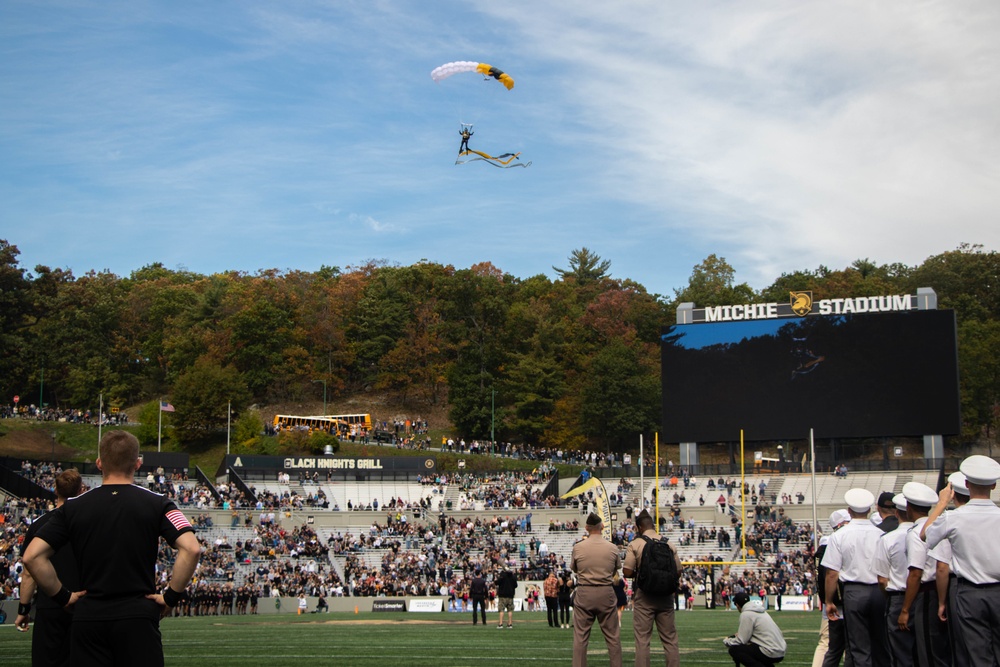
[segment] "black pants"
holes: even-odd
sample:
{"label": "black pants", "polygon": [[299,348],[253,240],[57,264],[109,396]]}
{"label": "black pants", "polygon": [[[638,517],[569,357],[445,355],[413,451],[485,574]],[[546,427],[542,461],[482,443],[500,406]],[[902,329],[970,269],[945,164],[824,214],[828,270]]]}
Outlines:
{"label": "black pants", "polygon": [[486,622],[485,597],[480,597],[474,596],[471,598],[472,602],[472,606],[473,624],[475,625],[477,621],[476,611],[478,607],[481,614],[482,622],[485,626]]}
{"label": "black pants", "polygon": [[559,603],[560,619],[561,624],[568,625],[571,623],[571,598],[567,597],[557,597]]}
{"label": "black pants", "polygon": [[828,648],[821,667],[839,667],[843,658],[845,667],[853,667],[853,662],[849,653],[846,652],[846,625],[845,620],[841,619],[836,621],[830,621],[828,624]]}
{"label": "black pants", "polygon": [[100,621],[82,621],[74,618],[71,631],[71,642],[72,664],[76,667],[134,667],[139,664],[145,667],[163,667],[164,663],[162,642],[157,620],[146,618],[127,619]]}
{"label": "black pants", "polygon": [[550,627],[559,627],[559,605],[557,597],[545,597],[548,616],[548,623]]}
{"label": "black pants", "polygon": [[775,658],[771,658],[763,654],[759,646],[751,643],[729,646],[729,654],[734,660],[737,667],[743,666],[748,667],[772,667],[783,660],[783,657]]}
{"label": "black pants", "polygon": [[54,667],[70,665],[69,657],[70,631],[73,618],[72,614],[59,609],[40,607],[36,613],[32,630],[32,666]]}

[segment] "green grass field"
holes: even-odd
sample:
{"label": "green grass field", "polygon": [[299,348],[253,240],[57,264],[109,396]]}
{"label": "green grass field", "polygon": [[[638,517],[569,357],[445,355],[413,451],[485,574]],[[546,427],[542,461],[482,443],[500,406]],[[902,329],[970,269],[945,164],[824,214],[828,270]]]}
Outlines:
{"label": "green grass field", "polygon": [[[514,629],[496,629],[497,614],[489,614],[487,626],[472,626],[469,613],[408,614],[404,613],[275,615],[170,619],[162,623],[166,664],[190,667],[245,667],[263,664],[275,667],[313,667],[319,665],[421,667],[455,667],[522,663],[536,665],[571,666],[572,629],[549,629],[544,612],[516,613]],[[739,618],[735,612],[698,610],[677,613],[682,666],[732,666],[721,639],[735,631]],[[820,613],[772,612],[789,645],[782,667],[809,666],[817,643]],[[30,666],[30,635],[19,633],[8,623],[0,628],[0,663],[6,667]],[[603,638],[596,624],[591,637],[589,665],[600,667],[608,664]],[[630,612],[623,616],[622,638],[625,666],[633,665],[634,646]],[[663,658],[654,634],[653,665],[663,665]]]}

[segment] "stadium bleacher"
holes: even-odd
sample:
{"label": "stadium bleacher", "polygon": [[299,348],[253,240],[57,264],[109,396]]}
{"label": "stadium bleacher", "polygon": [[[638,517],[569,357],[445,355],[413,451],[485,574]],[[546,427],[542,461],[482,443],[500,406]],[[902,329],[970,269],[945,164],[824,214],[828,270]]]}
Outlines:
{"label": "stadium bleacher", "polygon": [[[445,560],[452,570],[448,581],[440,580],[440,572],[424,581],[427,593],[462,585],[471,563],[490,567],[509,542],[506,558],[520,571],[541,572],[540,564],[568,563],[573,544],[583,535],[581,510],[570,507],[551,507],[487,509],[478,501],[461,509],[462,494],[456,483],[443,486],[406,482],[281,483],[257,481],[255,490],[289,498],[322,491],[330,501],[329,508],[284,506],[263,512],[250,508],[240,508],[233,527],[231,510],[215,507],[182,506],[193,521],[199,513],[213,518],[212,525],[197,532],[209,550],[217,550],[216,541],[223,541],[226,558],[219,557],[201,572],[205,582],[229,586],[262,585],[258,569],[263,567],[270,577],[275,569],[282,571],[281,594],[295,594],[289,586],[308,585],[310,591],[333,595],[351,590],[349,557],[371,572],[399,566],[436,548],[435,565]],[[715,501],[721,490],[708,487],[708,478],[693,479],[688,487],[661,487],[661,512],[668,520],[664,532],[686,562],[709,558],[747,562],[733,568],[748,571],[764,580],[774,579],[773,567],[786,567],[789,560],[801,562],[811,540],[812,502],[815,497],[821,530],[830,511],[841,507],[844,491],[859,486],[874,492],[899,491],[906,481],[920,481],[934,488],[939,474],[933,470],[878,473],[852,473],[846,477],[817,474],[815,486],[810,475],[799,474],[747,477],[745,482],[757,492],[762,481],[767,486],[759,504],[779,510],[796,526],[796,536],[766,536],[767,550],[744,554],[732,521],[742,515],[718,512]],[[17,558],[10,541],[25,522],[21,520],[45,509],[38,505],[9,498],[3,503],[7,540],[0,544],[0,555],[15,563]],[[500,535],[490,526],[493,518],[520,518],[527,510],[534,513],[531,531]],[[438,530],[441,516],[483,522],[472,542],[466,534]],[[648,479],[644,491],[637,484],[622,499],[636,509],[654,490],[657,480]],[[683,491],[686,500],[679,504],[684,528],[669,520],[674,493]],[[718,540],[696,541],[701,530],[729,533],[729,547],[720,547]],[[386,510],[390,498],[412,507],[431,502],[430,511]],[[406,518],[412,532],[386,528],[396,514]],[[347,511],[347,503],[373,506],[377,498],[380,510]],[[262,530],[259,518],[273,512],[276,525]],[[303,545],[313,539],[325,548],[304,555]],[[804,502],[780,503],[771,499],[802,494]],[[355,544],[347,549],[335,549],[330,542],[339,538]],[[702,584],[704,577],[696,567],[690,573],[692,585]],[[544,544],[547,560],[527,545]],[[573,530],[550,530],[550,524],[574,526]],[[622,506],[617,507],[620,526],[626,523]],[[315,532],[315,537],[301,541],[298,534]],[[277,543],[261,546],[261,542],[277,535]],[[1,584],[12,590],[9,573]],[[372,546],[372,538],[382,538],[384,545]],[[146,477],[137,477],[135,483],[146,486]],[[752,536],[753,518],[746,521]],[[95,478],[87,481],[96,486],[100,481]],[[747,498],[747,511],[754,509]],[[732,490],[737,499],[740,488]]]}

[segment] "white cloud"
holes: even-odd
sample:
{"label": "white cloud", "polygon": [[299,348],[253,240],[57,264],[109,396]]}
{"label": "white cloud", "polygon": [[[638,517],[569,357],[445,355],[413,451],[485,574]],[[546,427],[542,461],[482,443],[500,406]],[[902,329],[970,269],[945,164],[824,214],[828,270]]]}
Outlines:
{"label": "white cloud", "polygon": [[609,194],[640,202],[663,215],[664,233],[699,236],[744,267],[740,277],[761,285],[782,271],[825,264],[842,267],[859,257],[914,263],[965,241],[999,244],[1000,228],[993,220],[1000,198],[1000,169],[994,157],[1000,153],[1000,40],[1000,6],[995,3],[895,2],[650,3],[552,4],[519,12],[504,6],[504,15],[524,18],[518,24],[542,57],[561,60],[568,69],[567,94],[594,141],[615,156],[601,177]]}
{"label": "white cloud", "polygon": [[[0,70],[0,217],[15,231],[0,231],[22,249],[23,262],[91,268],[95,260],[124,274],[150,260],[184,264],[196,271],[351,263],[359,257],[383,257],[396,264],[426,259],[463,266],[486,260],[525,278],[563,264],[572,249],[587,246],[613,262],[612,273],[668,295],[709,252],[726,256],[740,279],[762,287],[786,270],[847,265],[856,258],[914,264],[966,241],[1000,249],[998,169],[1000,149],[1000,6],[993,0],[961,2],[709,2],[634,0],[613,3],[519,0],[479,5],[383,0],[351,3],[219,2],[178,11],[131,3],[16,3],[4,8]],[[454,166],[458,122],[478,113],[475,142],[489,152],[522,151],[532,168],[502,171],[479,164]],[[451,87],[431,84],[429,69],[455,59],[479,59],[501,66],[518,81],[511,92],[474,77]]]}
{"label": "white cloud", "polygon": [[370,216],[355,214],[350,214],[348,217],[351,223],[356,225],[360,224],[372,231],[379,234],[386,233],[395,233],[400,231],[398,227],[390,223],[384,223]]}

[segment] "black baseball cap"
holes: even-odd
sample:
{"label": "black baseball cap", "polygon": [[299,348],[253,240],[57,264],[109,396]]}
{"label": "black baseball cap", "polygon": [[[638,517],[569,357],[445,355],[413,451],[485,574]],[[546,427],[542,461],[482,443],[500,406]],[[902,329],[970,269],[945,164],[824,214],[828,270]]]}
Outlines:
{"label": "black baseball cap", "polygon": [[888,509],[895,510],[895,504],[893,500],[895,494],[891,492],[882,492],[879,496],[877,502],[877,507],[884,509]]}
{"label": "black baseball cap", "polygon": [[745,592],[741,592],[736,594],[733,598],[734,604],[738,607],[742,607],[747,604],[750,600],[750,596]]}

